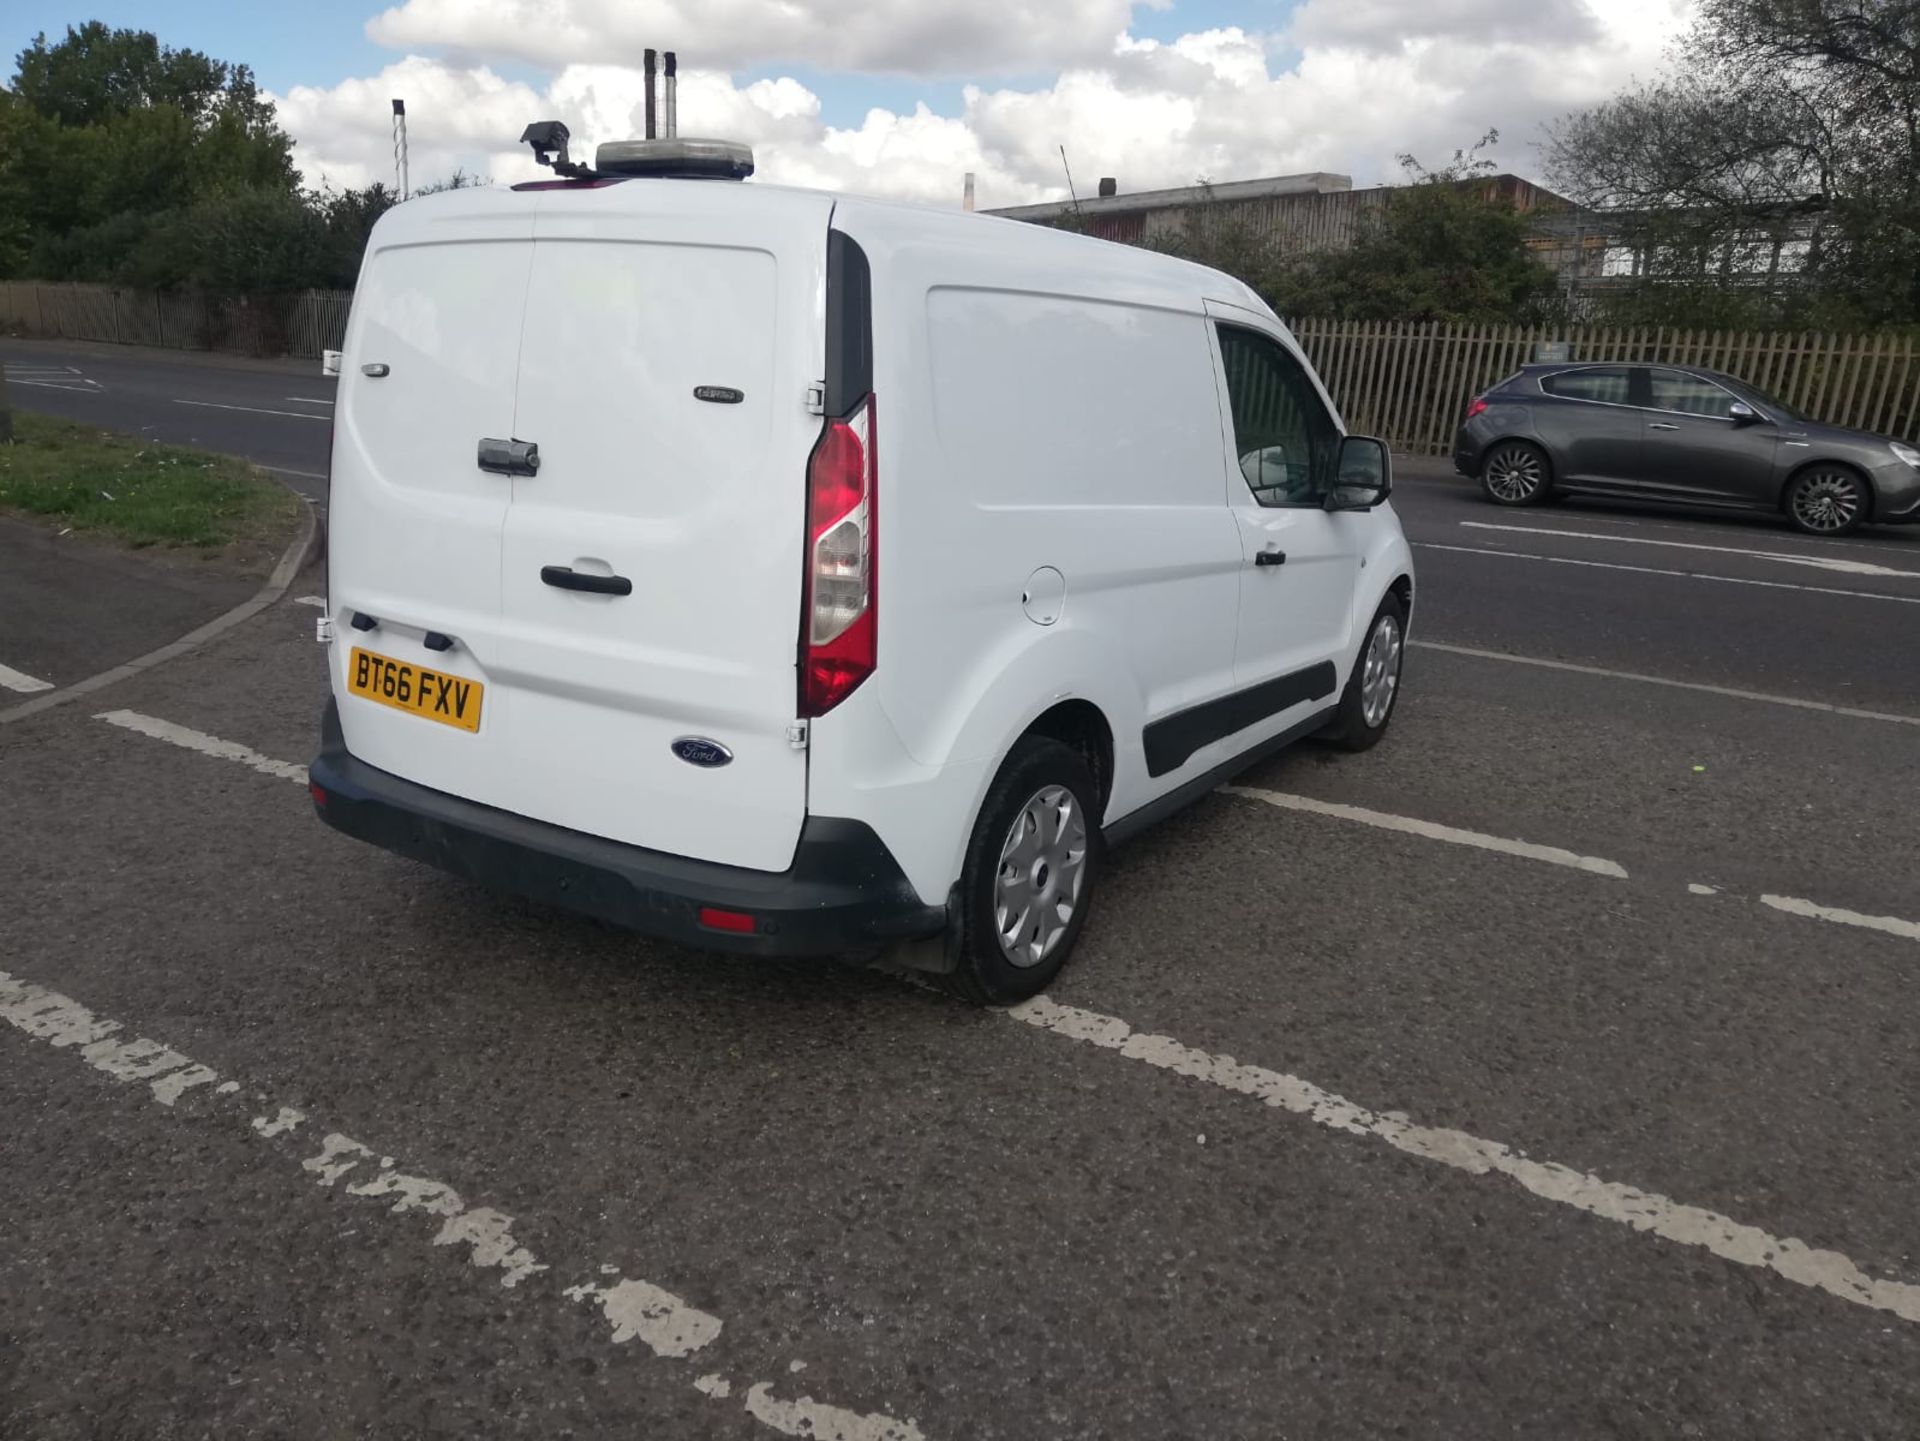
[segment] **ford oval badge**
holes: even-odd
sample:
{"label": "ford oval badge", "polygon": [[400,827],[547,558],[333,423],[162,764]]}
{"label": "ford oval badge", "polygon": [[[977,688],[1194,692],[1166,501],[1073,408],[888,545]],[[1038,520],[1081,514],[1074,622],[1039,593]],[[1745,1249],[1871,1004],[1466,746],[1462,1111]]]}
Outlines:
{"label": "ford oval badge", "polygon": [[671,750],[680,759],[690,764],[706,768],[714,768],[728,765],[734,758],[732,752],[725,746],[709,738],[693,736],[683,736],[671,742]]}

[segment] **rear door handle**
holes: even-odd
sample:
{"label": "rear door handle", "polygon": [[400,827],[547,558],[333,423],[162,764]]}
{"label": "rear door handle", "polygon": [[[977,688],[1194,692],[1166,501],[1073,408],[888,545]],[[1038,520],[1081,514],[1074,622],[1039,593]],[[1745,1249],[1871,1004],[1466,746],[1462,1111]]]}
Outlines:
{"label": "rear door handle", "polygon": [[537,443],[513,439],[481,438],[478,443],[478,465],[482,470],[507,475],[533,476],[538,472],[540,461]]}
{"label": "rear door handle", "polygon": [[541,579],[547,585],[559,588],[591,593],[618,596],[630,595],[633,588],[631,580],[619,575],[602,575],[576,572],[569,566],[549,565],[541,569]]}
{"label": "rear door handle", "polygon": [[1254,564],[1259,567],[1283,565],[1286,561],[1287,557],[1285,552],[1277,549],[1266,549],[1257,553],[1254,558]]}
{"label": "rear door handle", "polygon": [[1682,427],[1675,423],[1659,422],[1649,422],[1647,427],[1651,430],[1676,431]]}

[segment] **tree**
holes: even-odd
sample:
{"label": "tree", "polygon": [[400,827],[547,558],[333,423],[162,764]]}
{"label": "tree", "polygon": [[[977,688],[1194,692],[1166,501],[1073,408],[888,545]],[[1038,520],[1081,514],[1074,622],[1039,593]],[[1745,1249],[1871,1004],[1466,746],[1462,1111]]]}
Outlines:
{"label": "tree", "polygon": [[1388,319],[1472,323],[1533,322],[1552,309],[1556,300],[1556,277],[1528,245],[1528,219],[1493,184],[1494,167],[1481,154],[1498,139],[1493,132],[1437,170],[1428,170],[1412,155],[1399,156],[1408,183],[1387,190],[1379,207],[1364,215],[1350,248],[1298,254],[1281,240],[1196,206],[1187,234],[1170,249],[1242,278],[1282,315],[1321,315],[1360,320]]}
{"label": "tree", "polygon": [[[1680,43],[1668,78],[1631,89],[1594,109],[1565,118],[1550,129],[1545,155],[1552,180],[1576,199],[1619,211],[1649,268],[1648,284],[1674,302],[1712,291],[1776,314],[1814,312],[1867,324],[1920,321],[1920,0],[1701,0],[1694,25]],[[1797,289],[1754,283],[1772,273],[1783,243],[1796,265]]]}

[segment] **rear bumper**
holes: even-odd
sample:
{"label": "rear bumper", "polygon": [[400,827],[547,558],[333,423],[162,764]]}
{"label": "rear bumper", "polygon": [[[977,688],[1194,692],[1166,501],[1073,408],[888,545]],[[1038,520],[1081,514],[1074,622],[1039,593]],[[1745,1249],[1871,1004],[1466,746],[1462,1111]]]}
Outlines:
{"label": "rear bumper", "polygon": [[[346,752],[335,701],[329,700],[323,715],[321,751],[310,766],[317,815],[343,833],[479,883],[595,917],[647,935],[706,950],[766,956],[833,955],[938,935],[947,923],[945,910],[923,904],[880,838],[865,822],[814,816],[806,818],[792,865],[783,873],[758,872],[625,845],[516,815],[426,788],[366,764]],[[753,931],[725,931],[700,924],[703,906],[753,916]]]}

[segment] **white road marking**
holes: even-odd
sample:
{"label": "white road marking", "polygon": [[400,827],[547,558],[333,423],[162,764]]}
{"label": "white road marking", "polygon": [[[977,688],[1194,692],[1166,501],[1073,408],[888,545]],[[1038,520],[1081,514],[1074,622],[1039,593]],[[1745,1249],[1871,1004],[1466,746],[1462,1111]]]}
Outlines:
{"label": "white road marking", "polygon": [[1615,878],[1627,879],[1628,872],[1613,860],[1581,855],[1561,848],[1495,836],[1388,813],[1286,793],[1236,785],[1221,786],[1221,793],[1262,802],[1276,807],[1352,821],[1387,830],[1523,858]]}
{"label": "white road marking", "polygon": [[335,403],[332,399],[295,396],[286,396],[285,398],[288,402],[322,406],[331,406]]}
{"label": "white road marking", "polygon": [[1663,677],[1416,639],[1408,642],[1410,646],[1444,653],[1662,686],[1725,697],[1894,723],[1920,725],[1920,717],[1835,705],[1829,703],[1685,681]]}
{"label": "white road marking", "polygon": [[1689,883],[1688,890],[1690,894],[1701,896],[1708,896],[1718,894],[1718,888],[1698,883]]}
{"label": "white road marking", "polygon": [[1412,542],[1417,548],[1551,563],[1787,590],[1859,599],[1877,600],[1920,605],[1920,596],[1897,596],[1874,592],[1810,586],[1777,581],[1638,566],[1488,548],[1457,546],[1431,542]]}
{"label": "white road marking", "polygon": [[1749,1266],[1860,1306],[1889,1312],[1909,1322],[1920,1322],[1920,1286],[1867,1276],[1848,1256],[1775,1235],[1720,1214],[1558,1164],[1533,1160],[1506,1146],[1456,1130],[1419,1125],[1397,1115],[1378,1113],[1302,1079],[1189,1047],[1170,1037],[1138,1033],[1121,1019],[1052,1002],[1043,995],[1005,1013],[1035,1028],[1104,1049],[1304,1117],[1325,1128],[1382,1142],[1409,1155],[1475,1174],[1504,1176],[1536,1196]]}
{"label": "white road marking", "polygon": [[[225,1081],[204,1093],[197,1114],[233,1125],[234,1131],[283,1158],[299,1157],[298,1170],[330,1190],[347,1177],[337,1194],[357,1200],[389,1201],[381,1210],[390,1215],[422,1214],[435,1223],[429,1245],[466,1247],[470,1266],[500,1274],[500,1286],[511,1291],[550,1270],[513,1237],[513,1217],[493,1208],[467,1205],[450,1184],[397,1169],[393,1157],[378,1157],[371,1147],[335,1131],[323,1135],[318,1153],[302,1156],[290,1147],[308,1116],[295,1108],[276,1106],[270,1118],[227,1098],[242,1091],[237,1081]],[[141,1037],[120,1041],[121,1023],[97,1015],[72,998],[0,971],[0,1021],[59,1050],[73,1050],[86,1065],[122,1084],[146,1080],[157,1103],[171,1106],[182,1090],[216,1079],[217,1073],[157,1041]],[[641,1338],[658,1357],[678,1361],[705,1347],[721,1333],[722,1323],[662,1288],[631,1279],[605,1288],[590,1283],[557,1293],[571,1300],[597,1299],[609,1323],[611,1344]],[[804,1398],[789,1403],[770,1397],[772,1382],[749,1383],[745,1411],[775,1431],[822,1441],[926,1441],[915,1422],[880,1413],[860,1413]],[[728,1401],[736,1383],[710,1371],[690,1381],[696,1390],[713,1401]],[[537,1280],[526,1290],[540,1292]]]}
{"label": "white road marking", "polygon": [[1764,893],[1759,898],[1762,904],[1783,912],[1878,931],[1920,942],[1920,923],[1895,917],[1870,915],[1848,909],[1824,906],[1805,899]]}
{"label": "white road marking", "polygon": [[1642,536],[1616,535],[1461,520],[1462,528],[1650,546],[1727,554],[1785,564],[1801,565],[1841,573],[1881,577],[1899,577],[1920,579],[1920,571],[1903,570],[1845,557],[1763,551],[1735,547],[1656,539]]}
{"label": "white road marking", "polygon": [[326,480],[330,478],[324,473],[310,472],[283,467],[264,465],[258,467],[275,474],[318,480]]}
{"label": "white road marking", "polygon": [[236,761],[264,774],[305,784],[308,770],[305,766],[278,761],[241,746],[174,723],[126,710],[117,710],[98,714],[93,718],[160,740],[214,757]]}
{"label": "white road marking", "polygon": [[327,422],[331,417],[305,412],[294,412],[241,405],[199,401],[175,398],[175,403],[203,408],[211,408]]}
{"label": "white road marking", "polygon": [[53,684],[13,669],[4,665],[0,665],[0,686],[18,692],[31,693],[54,689]]}
{"label": "white road marking", "polygon": [[309,606],[325,610],[327,602],[324,597],[316,595],[306,595],[295,598],[294,603]]}
{"label": "white road marking", "polygon": [[76,393],[100,394],[102,388],[98,382],[83,379],[75,380],[45,380],[21,378],[10,375],[6,378],[9,385],[14,385],[61,390]]}

